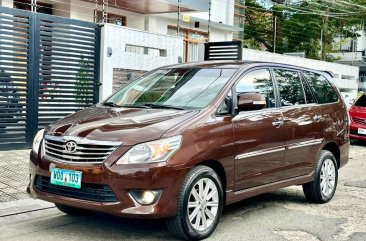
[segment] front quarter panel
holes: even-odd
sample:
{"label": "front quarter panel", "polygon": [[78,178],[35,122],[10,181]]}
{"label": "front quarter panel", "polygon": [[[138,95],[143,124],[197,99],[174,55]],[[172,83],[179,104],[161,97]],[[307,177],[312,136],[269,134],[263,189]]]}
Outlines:
{"label": "front quarter panel", "polygon": [[182,148],[168,162],[169,165],[178,165],[185,166],[189,169],[204,161],[218,161],[224,169],[227,179],[222,181],[227,184],[226,189],[231,190],[234,185],[234,136],[231,116],[220,116],[210,115],[195,123],[191,123],[191,126],[181,133],[183,138]]}

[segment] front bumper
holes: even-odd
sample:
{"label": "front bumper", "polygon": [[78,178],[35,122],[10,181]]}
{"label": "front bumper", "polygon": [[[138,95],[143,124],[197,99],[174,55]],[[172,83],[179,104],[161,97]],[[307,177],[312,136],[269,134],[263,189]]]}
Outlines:
{"label": "front bumper", "polygon": [[351,121],[350,130],[350,137],[351,139],[366,140],[366,135],[360,134],[358,134],[358,128],[366,129],[366,125],[362,125],[352,122]]}
{"label": "front bumper", "polygon": [[[119,156],[121,152],[127,151],[121,148],[114,153],[102,164],[84,164],[68,164],[53,162],[45,158],[41,158],[32,151],[30,157],[30,183],[27,189],[29,194],[32,198],[36,198],[55,203],[86,209],[108,213],[118,216],[141,218],[159,218],[172,216],[176,215],[178,198],[182,183],[189,170],[181,166],[177,167],[159,163],[139,165],[113,165],[112,159],[117,160],[112,156]],[[108,185],[116,197],[116,201],[110,202],[106,202],[92,201],[44,192],[35,189],[35,180],[36,176],[41,176],[46,178],[50,178],[50,169],[55,167],[69,170],[82,171],[82,184],[91,184]],[[129,192],[135,190],[163,190],[160,197],[153,205],[141,205],[131,196]]]}

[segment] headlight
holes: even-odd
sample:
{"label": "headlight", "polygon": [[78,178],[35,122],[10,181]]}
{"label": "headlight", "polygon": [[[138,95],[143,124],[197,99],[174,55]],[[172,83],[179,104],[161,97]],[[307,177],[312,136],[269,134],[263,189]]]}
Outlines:
{"label": "headlight", "polygon": [[35,137],[33,141],[33,146],[32,148],[35,153],[38,153],[41,141],[42,141],[44,133],[44,129],[43,129],[39,131],[38,132]]}
{"label": "headlight", "polygon": [[136,164],[141,163],[162,162],[166,161],[173,153],[180,149],[182,137],[180,135],[169,138],[159,140],[145,143],[139,144],[133,147],[122,156],[115,164]]}

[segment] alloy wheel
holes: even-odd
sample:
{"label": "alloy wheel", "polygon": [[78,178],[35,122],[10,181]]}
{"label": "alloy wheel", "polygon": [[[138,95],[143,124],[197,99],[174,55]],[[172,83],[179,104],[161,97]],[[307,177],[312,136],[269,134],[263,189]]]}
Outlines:
{"label": "alloy wheel", "polygon": [[327,197],[332,194],[333,191],[335,187],[336,177],[336,173],[335,166],[332,160],[330,159],[326,159],[323,163],[322,168],[321,166],[320,181],[320,185],[322,194],[326,197]]}
{"label": "alloy wheel", "polygon": [[208,229],[214,222],[218,213],[219,201],[219,196],[218,189],[215,183],[211,179],[207,178],[202,178],[195,183],[190,193],[188,201],[187,210],[189,221],[191,225],[195,230],[200,231],[204,231]]}

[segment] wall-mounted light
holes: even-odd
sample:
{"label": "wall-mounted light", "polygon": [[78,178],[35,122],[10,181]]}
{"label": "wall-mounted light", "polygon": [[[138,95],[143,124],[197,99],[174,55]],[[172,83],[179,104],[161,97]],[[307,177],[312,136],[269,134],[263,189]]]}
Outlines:
{"label": "wall-mounted light", "polygon": [[107,57],[111,57],[112,55],[112,49],[113,48],[109,47],[107,49]]}

